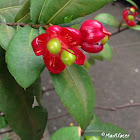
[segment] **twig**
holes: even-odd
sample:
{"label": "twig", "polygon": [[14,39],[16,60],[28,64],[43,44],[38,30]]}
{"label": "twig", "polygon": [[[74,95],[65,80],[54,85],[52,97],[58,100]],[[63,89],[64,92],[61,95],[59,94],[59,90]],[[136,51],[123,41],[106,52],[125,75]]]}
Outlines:
{"label": "twig", "polygon": [[118,31],[111,34],[111,36],[115,35],[121,32],[129,29],[127,26],[126,28],[124,28]]}
{"label": "twig", "polygon": [[45,89],[47,90],[42,90],[42,94],[43,96],[45,92],[49,92],[50,91],[55,90],[54,86],[53,88]]}
{"label": "twig", "polygon": [[7,133],[13,132],[13,130],[5,130],[7,131],[0,132],[0,135]]}
{"label": "twig", "polygon": [[61,118],[70,114],[71,113],[66,113],[64,114],[63,114],[59,116],[48,118],[48,120],[53,120]]}
{"label": "twig", "polygon": [[[19,23],[6,23],[6,25],[11,26],[18,26],[18,25],[22,27],[24,27],[28,25],[29,26],[34,27],[32,28],[37,28],[41,27],[45,29],[46,29],[52,24],[47,25],[41,24],[33,24]],[[124,31],[130,28],[126,28],[122,29],[120,31],[120,29],[116,32],[112,33],[111,36],[112,36],[119,33],[120,32]],[[0,25],[2,24],[1,22]],[[121,26],[121,23],[120,24]]]}
{"label": "twig", "polygon": [[[108,111],[117,111],[117,110],[126,108],[133,107],[140,106],[140,103],[134,103],[132,104],[127,104],[113,107],[108,107],[100,106],[96,106],[95,109],[100,109]],[[65,116],[69,115],[69,113],[67,113],[54,117],[48,118],[48,120],[53,120],[61,118]]]}
{"label": "twig", "polygon": [[119,109],[125,109],[123,108],[133,107],[140,106],[140,103],[136,103],[130,104],[131,103],[123,105],[122,105],[114,107],[109,107],[97,106],[94,108],[99,109],[110,111],[115,111]]}
{"label": "twig", "polygon": [[120,32],[120,29],[122,24],[124,20],[124,18],[120,23],[118,27],[118,32]]}
{"label": "twig", "polygon": [[[6,25],[11,26],[18,26],[18,25],[22,27],[28,26],[27,25],[32,27],[35,28],[40,28],[41,27],[45,29],[49,27],[49,25],[39,24],[33,24],[19,23],[6,23]],[[1,26],[3,23],[0,23]]]}

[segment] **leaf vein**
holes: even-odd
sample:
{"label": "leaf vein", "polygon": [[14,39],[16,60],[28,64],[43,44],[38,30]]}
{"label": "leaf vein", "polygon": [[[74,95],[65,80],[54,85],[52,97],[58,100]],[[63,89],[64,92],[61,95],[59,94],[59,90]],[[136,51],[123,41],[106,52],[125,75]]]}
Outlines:
{"label": "leaf vein", "polygon": [[73,0],[70,0],[59,10],[48,20],[47,24],[49,24],[61,11],[69,5],[72,1]]}

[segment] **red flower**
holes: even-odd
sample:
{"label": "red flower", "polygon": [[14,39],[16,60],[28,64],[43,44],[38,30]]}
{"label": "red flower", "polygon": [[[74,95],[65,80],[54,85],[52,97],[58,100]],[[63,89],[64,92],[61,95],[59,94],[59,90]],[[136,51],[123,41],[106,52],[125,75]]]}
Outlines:
{"label": "red flower", "polygon": [[123,18],[125,22],[128,26],[136,26],[135,19],[138,14],[136,11],[136,8],[135,7],[132,7],[125,9],[122,14]]}
{"label": "red flower", "polygon": [[101,23],[95,20],[88,20],[86,21],[82,24],[80,29],[81,33],[81,45],[83,50],[90,53],[97,53],[103,50],[103,47],[104,45],[108,40],[110,36],[110,33],[106,31],[106,30],[102,25]]}
{"label": "red flower", "polygon": [[83,65],[85,60],[85,55],[78,49],[80,42],[81,38],[81,34],[78,30],[71,28],[63,28],[59,26],[50,26],[47,30],[46,28],[46,33],[40,35],[35,38],[32,42],[32,46],[34,51],[37,56],[43,55],[43,59],[45,64],[49,71],[55,74],[59,74],[61,72],[65,69],[66,65],[70,65],[73,63],[80,65]]}

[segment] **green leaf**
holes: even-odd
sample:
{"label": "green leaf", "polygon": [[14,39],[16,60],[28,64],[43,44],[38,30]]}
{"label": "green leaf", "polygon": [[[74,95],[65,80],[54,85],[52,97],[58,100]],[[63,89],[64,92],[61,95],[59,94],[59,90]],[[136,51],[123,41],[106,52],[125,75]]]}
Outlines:
{"label": "green leaf", "polygon": [[39,78],[39,80],[38,78],[34,84],[30,86],[30,89],[27,89],[31,91],[33,96],[35,96],[37,101],[40,106],[42,105],[42,91],[41,82],[41,78]]}
{"label": "green leaf", "polygon": [[[130,140],[129,136],[128,138],[120,138],[120,137],[118,138],[114,137],[116,138],[111,137],[111,135],[115,135],[117,132],[117,134],[121,133],[123,136],[123,134],[126,135],[128,134],[122,129],[115,125],[108,123],[104,123],[98,120],[98,118],[94,117],[96,118],[92,120],[90,124],[85,131],[84,137],[85,136],[96,136],[101,137],[101,140],[111,140],[109,139],[114,140],[125,140],[123,139],[128,140]],[[110,137],[105,136],[105,134],[109,134],[110,132]]]}
{"label": "green leaf", "polygon": [[30,11],[32,22],[34,23],[38,23],[38,19],[39,21],[42,14],[44,7],[47,1],[48,0],[31,0],[31,9],[30,7],[31,11]]}
{"label": "green leaf", "polygon": [[0,129],[5,128],[7,126],[7,122],[4,116],[0,116]]}
{"label": "green leaf", "polygon": [[80,17],[80,18],[75,19],[68,23],[59,24],[59,26],[64,27],[71,27],[73,25],[78,24],[79,25],[81,21],[82,23],[83,17]]}
{"label": "green leaf", "polygon": [[72,25],[72,28],[79,30],[80,26],[79,28],[79,24],[74,24],[76,25]]}
{"label": "green leaf", "polygon": [[6,50],[8,46],[9,42],[15,33],[15,29],[12,27],[8,26],[4,24],[3,23],[0,27],[0,44],[2,48]]}
{"label": "green leaf", "polygon": [[112,26],[117,27],[115,28],[119,27],[119,23],[120,24],[118,20],[113,16],[111,14],[105,13],[100,13],[102,14],[98,14],[94,19],[102,23]]}
{"label": "green leaf", "polygon": [[88,62],[93,65],[95,64],[95,61],[94,56],[91,55],[88,59]]}
{"label": "green leaf", "polygon": [[95,64],[95,60],[103,61],[104,60],[103,56],[100,55],[90,54],[90,57],[88,58],[88,62],[93,65]]}
{"label": "green leaf", "polygon": [[104,46],[104,49],[100,52],[98,53],[109,62],[111,61],[113,56],[113,52],[111,47],[107,42]]}
{"label": "green leaf", "polygon": [[9,136],[6,136],[1,139],[3,140],[9,140],[10,139]]}
{"label": "green leaf", "polygon": [[125,0],[134,6],[138,9],[138,5],[132,0]]}
{"label": "green leaf", "polygon": [[52,136],[50,140],[57,140],[55,139],[60,140],[80,140],[79,136],[78,135],[78,127],[64,127],[66,128],[62,128],[55,132]]}
{"label": "green leaf", "polygon": [[85,137],[81,136],[80,140],[84,140],[84,138]]}
{"label": "green leaf", "polygon": [[88,73],[83,66],[73,65],[72,66],[66,67],[66,69],[61,73],[57,75],[51,73],[51,77],[53,81],[56,91],[65,107],[67,108],[70,113],[76,120],[78,122],[82,129],[85,129],[89,123],[92,117],[94,106],[94,91],[92,81]]}
{"label": "green leaf", "polygon": [[46,33],[46,32],[41,26],[39,29],[39,34]]}
{"label": "green leaf", "polygon": [[4,16],[2,15],[0,15],[0,23],[2,23],[6,24],[6,20]]}
{"label": "green leaf", "polygon": [[41,56],[36,56],[33,51],[31,44],[32,40],[38,35],[38,31],[28,26],[25,27],[21,29],[15,34],[10,42],[6,52],[6,59],[8,66],[8,68],[10,72],[16,80],[18,84],[22,86],[23,88],[27,88],[28,87],[33,83],[40,77],[40,75],[44,68],[44,63]]}
{"label": "green leaf", "polygon": [[129,26],[130,29],[134,29],[135,30],[140,31],[140,25],[135,25],[137,26],[131,27]]}
{"label": "green leaf", "polygon": [[100,56],[97,55],[92,56],[94,57],[94,59],[101,61],[105,60],[104,59],[103,57],[99,55]]}
{"label": "green leaf", "polygon": [[32,108],[32,106],[34,99],[33,92],[29,87],[26,91],[19,86],[14,79],[10,74],[8,71],[8,70],[4,61],[4,51],[3,53],[0,49],[0,59],[1,57],[0,64],[0,107],[5,115],[6,118],[12,130],[13,130],[20,136],[22,140],[40,140],[42,136],[46,125],[47,119],[47,110],[42,107],[36,107]]}
{"label": "green leaf", "polygon": [[101,140],[100,137],[92,136],[85,136],[85,140]]}
{"label": "green leaf", "polygon": [[7,22],[14,22],[14,18],[16,14],[21,7],[22,5],[26,0],[1,0],[0,3],[0,15],[3,15],[6,19]]}
{"label": "green leaf", "polygon": [[18,31],[23,28],[19,25],[17,25],[17,31]]}
{"label": "green leaf", "polygon": [[30,0],[27,0],[23,5],[16,15],[15,20],[15,22],[20,23],[27,23],[31,22],[30,15]]}
{"label": "green leaf", "polygon": [[44,0],[40,3],[43,4],[41,10],[40,9],[37,11],[39,15],[38,21],[39,23],[50,24],[48,23],[56,24],[60,24],[64,23],[65,17],[73,17],[72,20],[73,20],[79,17],[83,17],[84,16],[92,13],[96,11],[104,6],[109,3],[115,1],[113,0],[93,0],[59,0],[60,1],[52,0]]}

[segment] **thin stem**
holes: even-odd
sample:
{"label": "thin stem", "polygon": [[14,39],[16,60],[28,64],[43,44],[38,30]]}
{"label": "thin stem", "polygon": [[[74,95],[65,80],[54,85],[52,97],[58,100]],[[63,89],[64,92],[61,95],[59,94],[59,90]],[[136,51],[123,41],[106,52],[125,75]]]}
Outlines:
{"label": "thin stem", "polygon": [[[11,26],[18,26],[18,25],[22,27],[29,26],[33,27],[34,28],[38,28],[42,27],[42,28],[46,29],[50,26],[49,25],[41,24],[33,24],[19,23],[6,23],[6,25]],[[1,26],[3,23],[0,23]]]}
{"label": "thin stem", "polygon": [[[140,103],[135,103],[131,104],[130,103],[122,105],[111,107],[97,106],[96,105],[95,109],[99,109],[109,111],[117,111],[117,110],[131,107],[135,107],[140,106]],[[53,120],[61,118],[65,116],[69,115],[69,113],[66,113],[55,117],[51,117],[47,119],[49,120]]]}
{"label": "thin stem", "polygon": [[118,32],[120,32],[121,26],[124,20],[123,18],[118,27]]}
{"label": "thin stem", "polygon": [[119,33],[129,29],[127,26],[126,28],[124,28],[120,30],[118,30],[118,31],[111,34],[111,36],[115,35]]}
{"label": "thin stem", "polygon": [[7,133],[13,132],[13,130],[5,130],[7,131],[0,132],[0,135]]}
{"label": "thin stem", "polygon": [[[42,27],[43,29],[47,29],[50,25],[51,27],[51,24],[47,25],[41,24],[33,24],[19,23],[6,23],[6,25],[11,26],[18,26],[18,25],[22,27],[29,26],[33,27],[34,28],[38,28]],[[120,28],[122,24],[123,23],[120,23],[120,27],[118,27],[118,31],[111,34],[111,36],[115,35],[119,33],[128,29],[130,28],[128,28],[120,29]],[[0,23],[1,26],[3,23]]]}
{"label": "thin stem", "polygon": [[110,111],[116,111],[120,109],[128,108],[129,107],[133,107],[140,106],[140,103],[134,103],[132,104],[128,103],[128,104],[116,106],[114,107],[109,107],[97,106],[94,108],[99,109]]}
{"label": "thin stem", "polygon": [[67,113],[63,114],[59,116],[48,118],[49,121],[52,120],[58,119],[66,116],[70,114],[71,113]]}

